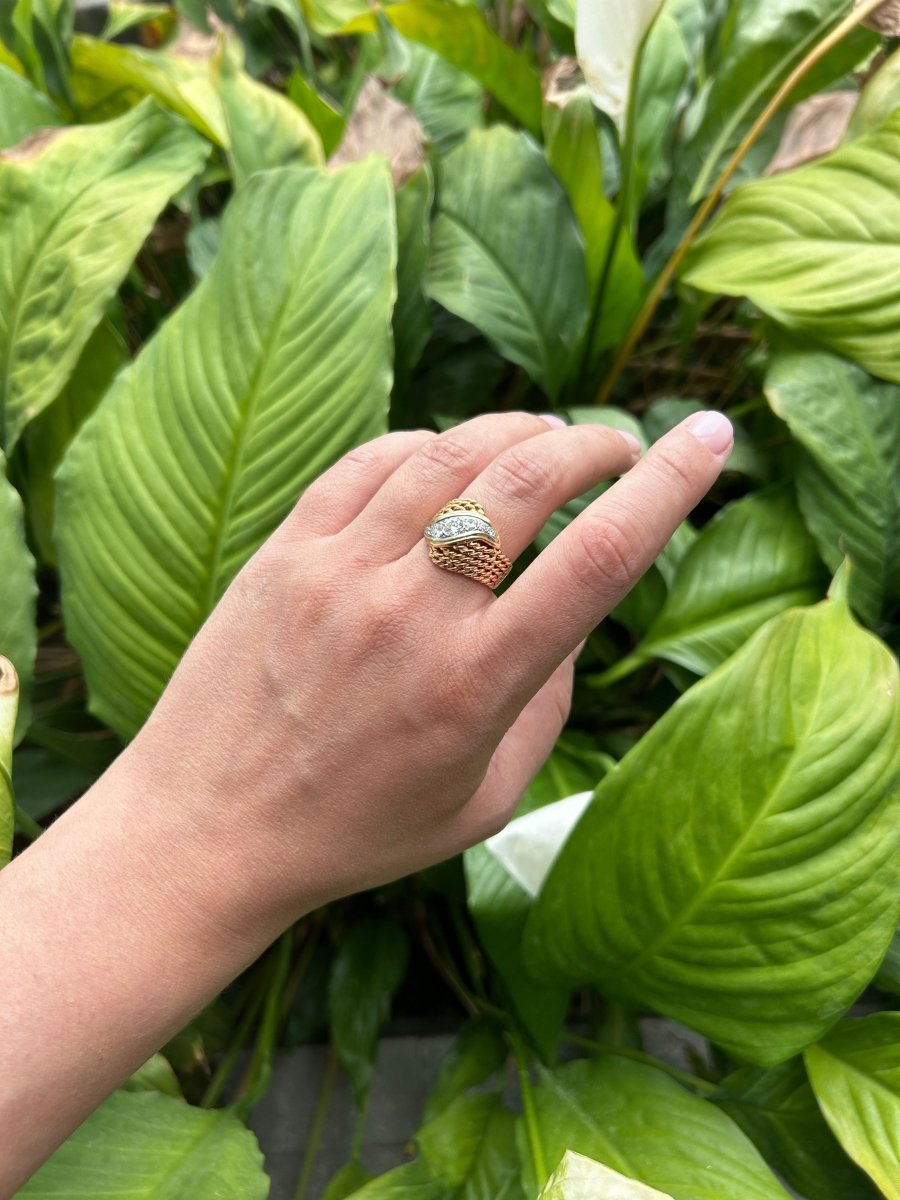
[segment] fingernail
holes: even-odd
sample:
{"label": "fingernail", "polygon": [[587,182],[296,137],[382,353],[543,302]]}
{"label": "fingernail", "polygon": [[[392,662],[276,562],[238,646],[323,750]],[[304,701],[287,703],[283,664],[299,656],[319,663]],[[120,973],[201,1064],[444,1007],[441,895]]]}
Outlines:
{"label": "fingernail", "polygon": [[567,422],[555,414],[549,413],[544,413],[539,415],[551,428],[559,428],[567,426]]}
{"label": "fingernail", "polygon": [[627,444],[631,450],[635,461],[642,454],[642,446],[638,437],[634,434],[628,431],[618,430],[620,436]]}
{"label": "fingernail", "polygon": [[714,454],[721,455],[732,446],[734,435],[733,426],[726,416],[716,411],[707,411],[696,414],[687,420],[685,427]]}

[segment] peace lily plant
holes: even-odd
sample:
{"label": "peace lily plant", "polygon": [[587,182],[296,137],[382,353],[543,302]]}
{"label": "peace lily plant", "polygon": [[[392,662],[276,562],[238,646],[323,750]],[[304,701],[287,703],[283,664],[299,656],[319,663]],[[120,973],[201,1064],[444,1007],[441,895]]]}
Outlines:
{"label": "peace lily plant", "polygon": [[[502,1],[401,0],[373,10],[367,0],[187,0],[148,6],[113,0],[100,34],[75,33],[69,0],[15,0],[0,9],[0,620],[0,665],[0,859],[22,848],[97,777],[144,721],[184,650],[230,581],[307,485],[347,449],[391,427],[445,426],[481,410],[523,406],[633,431],[646,445],[694,409],[723,406],[738,428],[731,470],[583,652],[570,724],[506,833],[423,876],[307,917],[90,1118],[20,1195],[263,1198],[270,1183],[248,1121],[280,1049],[328,1038],[330,1056],[295,1196],[308,1197],[336,1070],[349,1073],[360,1117],[354,1148],[324,1200],[595,1200],[857,1200],[900,1197],[900,785],[900,54],[897,4],[830,0],[528,0],[527,13]],[[379,1037],[392,1012],[425,1010],[437,992],[462,1025],[415,1131],[413,1159],[374,1179],[360,1153]],[[644,1039],[662,1017],[693,1047],[678,1063],[654,1057]],[[559,511],[534,544],[538,553],[591,498]]]}

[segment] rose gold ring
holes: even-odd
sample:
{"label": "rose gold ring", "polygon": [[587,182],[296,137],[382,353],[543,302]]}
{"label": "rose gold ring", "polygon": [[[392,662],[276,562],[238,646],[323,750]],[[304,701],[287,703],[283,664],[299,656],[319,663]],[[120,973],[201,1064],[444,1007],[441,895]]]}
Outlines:
{"label": "rose gold ring", "polygon": [[462,574],[494,590],[506,577],[512,566],[511,560],[501,552],[499,535],[479,503],[469,498],[458,498],[445,505],[425,528],[424,533],[431,561],[444,570]]}

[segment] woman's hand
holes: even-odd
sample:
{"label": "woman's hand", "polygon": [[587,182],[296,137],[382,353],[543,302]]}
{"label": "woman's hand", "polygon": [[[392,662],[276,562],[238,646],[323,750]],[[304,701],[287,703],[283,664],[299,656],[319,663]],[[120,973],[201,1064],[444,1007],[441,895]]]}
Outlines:
{"label": "woman's hand", "polygon": [[[718,414],[695,416],[653,448],[636,467],[638,443],[602,425],[571,426],[523,413],[481,416],[438,436],[425,431],[389,434],[347,455],[310,488],[278,531],[245,567],[189,650],[133,751],[151,773],[165,765],[172,791],[207,809],[219,830],[232,830],[236,870],[247,878],[250,896],[232,895],[238,906],[249,904],[260,919],[271,904],[281,925],[330,899],[407,874],[470,846],[503,827],[560,733],[569,709],[575,648],[652,564],[671,534],[716,478],[732,446],[731,425]],[[479,500],[501,535],[504,552],[514,559],[531,543],[555,508],[605,479],[628,473],[571,525],[500,598],[468,578],[437,569],[428,556],[422,528],[446,502],[464,495]]]}
{"label": "woman's hand", "polygon": [[[348,455],[310,487],[286,521],[243,569],[192,644],[144,729],[93,788],[0,875],[0,1130],[0,1200],[6,1200],[82,1119],[301,914],[333,897],[377,884],[445,858],[502,827],[551,748],[568,712],[574,654],[581,641],[627,592],[717,477],[731,449],[731,426],[719,414],[699,414],[668,435],[639,462],[625,436],[597,426],[559,428],[526,413],[480,417],[439,436],[424,432],[391,434]],[[575,520],[499,598],[474,581],[439,569],[428,558],[422,528],[445,503],[464,495],[481,501],[512,558],[529,545],[555,507],[622,471],[625,476]]]}

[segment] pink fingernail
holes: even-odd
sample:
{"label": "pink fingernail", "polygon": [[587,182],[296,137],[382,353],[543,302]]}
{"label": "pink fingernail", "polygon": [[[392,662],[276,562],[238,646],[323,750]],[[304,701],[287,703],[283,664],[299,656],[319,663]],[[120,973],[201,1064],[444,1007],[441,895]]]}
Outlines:
{"label": "pink fingernail", "polygon": [[549,413],[544,413],[539,415],[550,427],[554,428],[567,427],[567,422],[555,414]]}
{"label": "pink fingernail", "polygon": [[690,417],[685,424],[685,428],[707,447],[713,454],[720,455],[730,448],[733,442],[734,436],[733,426],[726,416],[716,411],[705,411]]}
{"label": "pink fingernail", "polygon": [[628,445],[635,457],[641,456],[642,448],[641,443],[637,436],[630,432],[619,430],[619,434]]}

